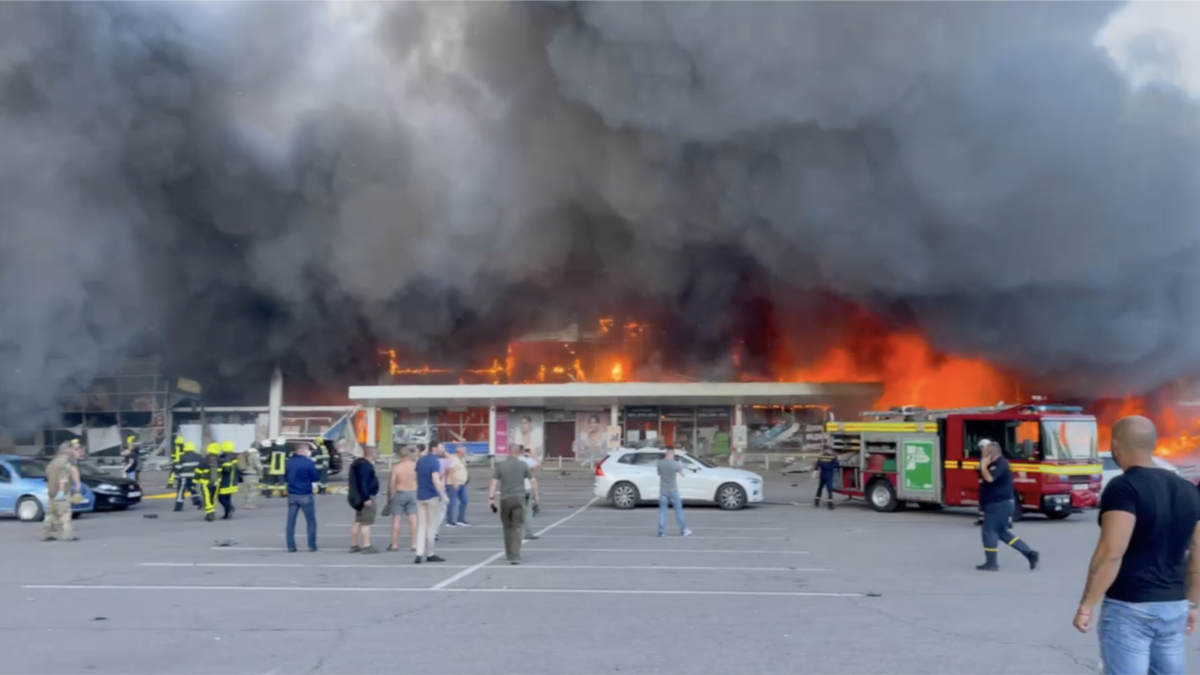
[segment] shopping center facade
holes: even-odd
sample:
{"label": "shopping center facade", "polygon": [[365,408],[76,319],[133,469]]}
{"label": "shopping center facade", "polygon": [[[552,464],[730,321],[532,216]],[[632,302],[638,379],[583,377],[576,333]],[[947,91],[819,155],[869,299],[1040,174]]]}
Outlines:
{"label": "shopping center facade", "polygon": [[471,454],[506,454],[512,446],[526,446],[542,457],[593,458],[621,445],[657,441],[704,455],[724,455],[741,452],[800,452],[817,442],[824,421],[831,413],[844,418],[870,408],[883,392],[879,383],[790,383],[766,382],[707,383],[618,383],[410,385],[355,386],[349,389],[349,398],[365,409],[365,436],[375,441],[383,455],[391,454],[397,447],[438,441],[465,445]]}

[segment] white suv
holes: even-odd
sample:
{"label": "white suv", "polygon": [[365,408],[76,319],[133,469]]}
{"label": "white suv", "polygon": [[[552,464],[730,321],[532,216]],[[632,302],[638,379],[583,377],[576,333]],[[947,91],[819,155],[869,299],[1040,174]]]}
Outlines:
{"label": "white suv", "polygon": [[[606,500],[618,509],[631,509],[644,502],[656,502],[659,498],[659,477],[657,471],[657,462],[665,457],[665,451],[660,448],[619,449],[609,453],[595,468],[594,496]],[[748,504],[764,501],[763,480],[760,475],[741,469],[719,467],[706,460],[676,450],[676,457],[682,464],[685,472],[676,479],[682,501],[714,504],[725,510],[739,510]]]}

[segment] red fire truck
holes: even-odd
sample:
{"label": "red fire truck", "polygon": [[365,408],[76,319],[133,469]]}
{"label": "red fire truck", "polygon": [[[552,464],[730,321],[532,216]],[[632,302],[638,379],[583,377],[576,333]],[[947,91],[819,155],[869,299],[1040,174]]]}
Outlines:
{"label": "red fire truck", "polygon": [[847,496],[865,499],[876,511],[893,512],[910,502],[926,510],[945,506],[977,506],[979,494],[979,440],[988,439],[998,442],[1012,469],[1018,512],[1040,512],[1052,519],[1062,519],[1079,510],[1098,505],[1103,467],[1097,453],[1097,421],[1080,408],[1036,403],[975,408],[929,410],[915,406],[862,414],[863,421],[830,421],[825,425],[832,447],[842,461],[834,491]]}

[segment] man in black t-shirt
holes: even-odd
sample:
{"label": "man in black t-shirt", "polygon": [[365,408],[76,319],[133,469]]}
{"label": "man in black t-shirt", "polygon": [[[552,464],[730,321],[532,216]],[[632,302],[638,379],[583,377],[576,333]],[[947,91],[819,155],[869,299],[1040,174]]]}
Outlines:
{"label": "man in black t-shirt", "polygon": [[979,501],[984,515],[982,535],[986,562],[975,569],[983,571],[995,571],[999,569],[997,561],[998,545],[1002,541],[1022,554],[1028,560],[1031,571],[1037,567],[1040,555],[1008,530],[1015,504],[1013,500],[1014,488],[1011,470],[997,443],[984,439],[980,444],[982,450],[980,465],[981,478]]}
{"label": "man in black t-shirt", "polygon": [[1104,597],[1099,629],[1104,674],[1153,673],[1172,675],[1185,673],[1184,637],[1195,630],[1200,585],[1192,582],[1200,577],[1200,493],[1193,485],[1169,471],[1157,468],[1152,460],[1157,441],[1154,423],[1143,417],[1125,417],[1112,427],[1112,456],[1124,472],[1105,487],[1100,500],[1100,537],[1089,567],[1084,593],[1073,623],[1082,633],[1090,629],[1093,607]]}

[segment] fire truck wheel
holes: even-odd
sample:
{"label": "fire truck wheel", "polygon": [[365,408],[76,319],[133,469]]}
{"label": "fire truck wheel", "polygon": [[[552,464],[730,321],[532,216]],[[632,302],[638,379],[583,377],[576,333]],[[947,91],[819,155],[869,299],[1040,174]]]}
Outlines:
{"label": "fire truck wheel", "polygon": [[895,512],[898,508],[899,504],[896,498],[895,491],[889,480],[884,479],[880,479],[873,482],[868,488],[868,499],[873,509],[878,512]]}
{"label": "fire truck wheel", "polygon": [[745,490],[740,486],[734,483],[728,483],[720,486],[717,491],[715,501],[722,510],[732,511],[743,509],[747,502],[747,496]]}
{"label": "fire truck wheel", "polygon": [[639,492],[636,486],[629,482],[619,482],[610,489],[609,497],[609,501],[618,509],[626,510],[635,508],[641,499]]}

